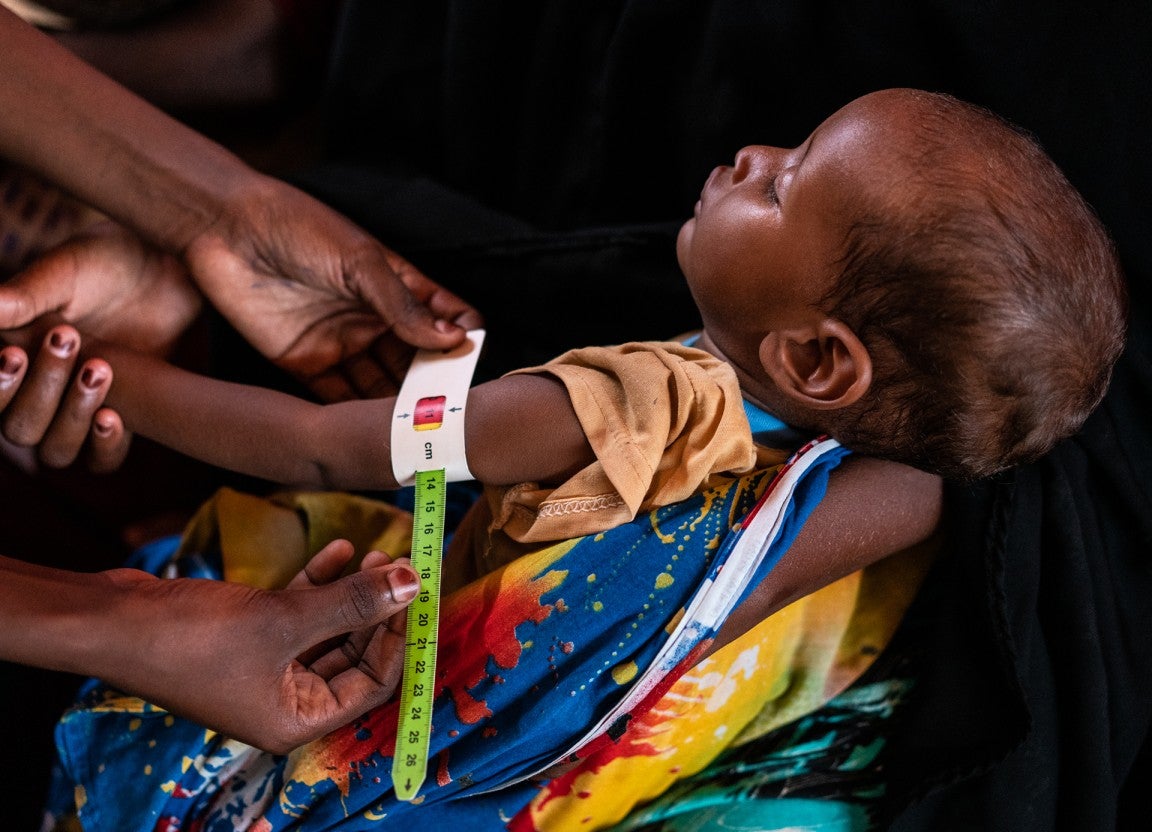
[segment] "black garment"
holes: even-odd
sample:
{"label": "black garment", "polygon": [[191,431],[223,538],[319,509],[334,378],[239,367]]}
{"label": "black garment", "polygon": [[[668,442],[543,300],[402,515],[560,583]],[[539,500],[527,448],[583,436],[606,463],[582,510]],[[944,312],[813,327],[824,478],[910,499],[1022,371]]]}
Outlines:
{"label": "black garment", "polygon": [[696,321],[673,257],[674,231],[690,211],[708,171],[750,142],[792,146],[835,109],[864,92],[897,85],[942,90],[993,109],[1033,131],[1113,231],[1133,289],[1133,334],[1105,404],[1078,435],[1041,461],[994,482],[948,490],[949,547],[923,593],[913,638],[932,644],[920,676],[920,696],[891,740],[889,814],[899,830],[1099,830],[1144,828],[1149,802],[1149,726],[1152,721],[1152,323],[1152,213],[1149,162],[1152,6],[1127,2],[845,3],[804,0],[648,0],[517,2],[506,0],[365,0],[346,7],[328,93],[329,162],[301,176],[303,183],[480,307],[491,323],[489,373],[537,361],[575,344],[672,335]]}
{"label": "black garment", "polygon": [[901,830],[1146,830],[1150,807],[1148,759],[1152,693],[1152,481],[1147,473],[1152,462],[1152,328],[1145,319],[1117,370],[1108,398],[1080,435],[1058,447],[1041,462],[1023,468],[999,482],[949,491],[948,508],[953,529],[949,557],[922,600],[925,631],[917,635],[933,649],[918,679],[919,700],[887,751],[894,812],[909,798],[932,791],[892,827]]}

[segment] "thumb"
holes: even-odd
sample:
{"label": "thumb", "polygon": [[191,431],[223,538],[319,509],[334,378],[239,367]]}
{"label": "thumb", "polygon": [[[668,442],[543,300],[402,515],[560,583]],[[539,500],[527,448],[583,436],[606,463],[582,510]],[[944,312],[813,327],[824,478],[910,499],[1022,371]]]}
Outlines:
{"label": "thumb", "polygon": [[48,255],[0,285],[0,329],[14,329],[25,325],[46,313],[64,307],[72,298],[73,290],[72,281],[66,278],[57,256]]}
{"label": "thumb", "polygon": [[300,645],[304,649],[327,639],[380,624],[407,607],[419,590],[419,581],[415,572],[405,563],[394,563],[360,571],[323,586],[292,591],[296,601],[303,601],[307,606],[300,619],[309,630],[301,635],[309,643]]}
{"label": "thumb", "polygon": [[390,281],[388,287],[376,283],[367,291],[365,300],[377,310],[387,309],[392,330],[402,341],[416,347],[431,350],[447,350],[459,346],[467,331],[461,326],[437,315],[405,286],[398,281]]}
{"label": "thumb", "polygon": [[460,344],[467,330],[432,309],[422,289],[425,285],[436,286],[414,266],[390,250],[382,249],[383,256],[373,268],[353,276],[356,289],[362,300],[378,314],[402,341],[416,347],[426,349],[450,349]]}

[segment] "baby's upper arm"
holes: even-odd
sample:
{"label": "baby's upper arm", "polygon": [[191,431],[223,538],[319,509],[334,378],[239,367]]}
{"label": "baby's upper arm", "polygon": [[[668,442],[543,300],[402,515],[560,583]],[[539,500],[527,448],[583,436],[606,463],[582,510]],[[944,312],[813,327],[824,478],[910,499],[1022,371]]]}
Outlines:
{"label": "baby's upper arm", "polygon": [[851,456],[831,474],[826,493],[781,561],[727,620],[711,650],[718,649],[786,605],[864,567],[930,538],[939,527],[943,501],[943,482],[940,477],[901,464],[862,456]]}
{"label": "baby's upper arm", "polygon": [[547,375],[522,374],[504,377],[475,387],[469,393],[466,414],[466,451],[470,470],[479,481],[492,485],[508,485],[522,482],[559,483],[591,463],[595,458],[565,387],[561,382]]}

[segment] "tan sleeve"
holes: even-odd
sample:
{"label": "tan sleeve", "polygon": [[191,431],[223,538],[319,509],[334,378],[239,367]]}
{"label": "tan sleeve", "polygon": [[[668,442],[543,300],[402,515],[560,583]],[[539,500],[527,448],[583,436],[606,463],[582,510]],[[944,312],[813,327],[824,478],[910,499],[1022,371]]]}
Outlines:
{"label": "tan sleeve", "polygon": [[531,482],[492,493],[493,531],[501,531],[521,543],[558,540],[602,531],[631,520],[641,512],[684,499],[702,489],[715,474],[745,474],[755,466],[756,455],[735,374],[727,364],[702,351],[673,343],[634,343],[613,347],[572,350],[544,366],[516,371],[551,375],[565,384],[578,417],[598,460],[558,487],[545,489]]}

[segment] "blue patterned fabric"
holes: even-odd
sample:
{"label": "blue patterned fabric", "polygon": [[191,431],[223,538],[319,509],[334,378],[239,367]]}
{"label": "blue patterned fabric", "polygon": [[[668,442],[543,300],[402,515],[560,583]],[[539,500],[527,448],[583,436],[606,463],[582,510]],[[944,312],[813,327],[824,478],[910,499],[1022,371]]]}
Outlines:
{"label": "blue patterned fabric", "polygon": [[[613,715],[647,670],[656,694],[689,668],[715,635],[716,626],[684,621],[695,596],[735,563],[727,562],[744,519],[777,478],[775,468],[733,481],[604,533],[553,545],[519,560],[451,595],[442,604],[434,728],[428,779],[412,804],[394,799],[390,774],[397,719],[396,702],[286,757],[269,756],[97,685],[62,719],[57,736],[63,775],[77,797],[77,814],[87,832],[169,829],[212,830],[364,829],[374,820],[412,818],[436,828],[466,814],[468,829],[499,829],[533,797],[534,786],[508,784],[542,770],[589,742],[588,729],[607,717],[606,742],[652,701],[650,696]],[[763,562],[747,579],[754,587],[786,550],[825,490],[828,475],[846,453],[837,446],[817,453],[779,513],[778,530]],[[220,552],[191,553],[197,570],[218,559]],[[155,567],[165,559],[154,551],[148,559]]]}

